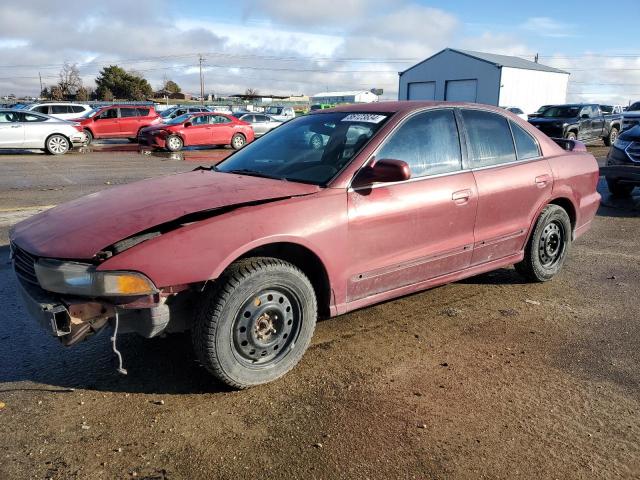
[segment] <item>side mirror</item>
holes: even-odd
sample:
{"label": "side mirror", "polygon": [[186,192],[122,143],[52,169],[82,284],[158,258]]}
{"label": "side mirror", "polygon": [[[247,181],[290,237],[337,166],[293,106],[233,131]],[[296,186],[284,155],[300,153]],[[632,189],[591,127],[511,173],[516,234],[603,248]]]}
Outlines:
{"label": "side mirror", "polygon": [[588,119],[589,117],[589,115],[585,113],[586,114],[582,114],[580,118],[583,119]]}
{"label": "side mirror", "polygon": [[410,168],[405,161],[393,159],[382,159],[374,162],[373,165],[364,167],[356,176],[352,183],[352,187],[360,187],[376,183],[387,183],[403,181],[407,180],[411,178],[411,173]]}
{"label": "side mirror", "polygon": [[184,123],[184,127],[187,128],[192,126],[192,122],[188,121]]}

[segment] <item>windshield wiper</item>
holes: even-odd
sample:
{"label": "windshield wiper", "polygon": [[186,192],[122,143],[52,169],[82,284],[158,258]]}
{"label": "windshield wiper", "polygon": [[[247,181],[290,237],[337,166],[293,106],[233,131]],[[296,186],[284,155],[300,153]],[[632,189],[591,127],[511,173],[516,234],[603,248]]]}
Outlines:
{"label": "windshield wiper", "polygon": [[272,179],[281,180],[286,181],[286,178],[261,172],[248,169],[236,169],[227,171],[223,171],[218,169],[214,167],[214,171],[224,173],[238,174],[242,175],[253,176]]}

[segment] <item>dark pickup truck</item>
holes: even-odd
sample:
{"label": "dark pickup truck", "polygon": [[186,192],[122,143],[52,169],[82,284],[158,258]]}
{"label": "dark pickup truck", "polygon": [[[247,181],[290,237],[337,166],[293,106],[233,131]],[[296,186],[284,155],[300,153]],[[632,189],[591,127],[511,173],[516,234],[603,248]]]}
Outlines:
{"label": "dark pickup truck", "polygon": [[606,146],[612,145],[615,141],[621,128],[622,114],[603,114],[598,104],[568,104],[566,105],[554,105],[550,106],[537,116],[529,119],[529,122],[550,137],[561,138],[586,142],[593,141],[601,138]]}

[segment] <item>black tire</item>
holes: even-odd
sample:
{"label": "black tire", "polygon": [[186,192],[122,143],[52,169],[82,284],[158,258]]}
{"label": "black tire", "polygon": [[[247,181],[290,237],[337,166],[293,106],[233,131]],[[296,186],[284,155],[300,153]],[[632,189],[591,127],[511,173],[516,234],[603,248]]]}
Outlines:
{"label": "black tire", "polygon": [[619,183],[619,181],[607,178],[606,181],[610,192],[613,197],[622,198],[626,198],[630,197],[635,185],[625,184]]}
{"label": "black tire", "polygon": [[244,147],[246,143],[246,138],[243,134],[239,133],[237,133],[232,136],[230,144],[231,146],[234,150],[238,150]]}
{"label": "black tire", "polygon": [[572,229],[569,214],[560,206],[551,204],[544,208],[537,221],[525,249],[524,260],[515,265],[516,270],[528,280],[538,282],[544,282],[550,280],[561,270],[571,245],[572,237]]}
{"label": "black tire", "polygon": [[310,138],[309,143],[310,147],[316,150],[320,149],[324,146],[323,143],[323,139],[321,135],[319,134],[315,134]]}
{"label": "black tire", "polygon": [[136,138],[130,137],[126,139],[131,143],[137,143],[138,141],[137,136]]}
{"label": "black tire", "polygon": [[69,139],[63,135],[59,134],[53,134],[48,137],[45,142],[45,151],[52,155],[62,155],[66,153],[70,150],[71,146]]}
{"label": "black tire", "polygon": [[171,135],[166,138],[165,142],[165,146],[168,151],[173,152],[179,151],[183,148],[184,144],[183,140],[178,136],[176,135]]}
{"label": "black tire", "polygon": [[613,127],[610,130],[609,135],[603,138],[603,141],[605,146],[610,146],[614,144],[618,136],[619,132],[617,128]]}
{"label": "black tire", "polygon": [[222,382],[236,389],[241,389],[273,381],[287,373],[299,362],[307,348],[314,332],[317,316],[316,296],[311,283],[304,273],[290,263],[275,258],[255,257],[233,263],[205,294],[201,302],[192,333],[193,346],[199,360],[209,372]]}
{"label": "black tire", "polygon": [[567,133],[566,138],[568,140],[577,140],[577,136],[575,132],[572,131],[572,132]]}
{"label": "black tire", "polygon": [[84,132],[85,133],[87,137],[87,141],[85,142],[85,146],[87,146],[91,144],[93,142],[94,138],[94,137],[91,131],[87,129],[85,129]]}

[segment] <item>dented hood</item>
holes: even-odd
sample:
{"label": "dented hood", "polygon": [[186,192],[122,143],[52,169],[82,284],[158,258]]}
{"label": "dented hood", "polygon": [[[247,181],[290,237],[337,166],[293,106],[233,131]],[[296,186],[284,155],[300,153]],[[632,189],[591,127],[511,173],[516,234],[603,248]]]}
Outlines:
{"label": "dented hood", "polygon": [[89,195],[58,206],[34,216],[16,225],[11,234],[11,240],[27,251],[37,256],[68,259],[90,259],[101,250],[121,240],[143,231],[190,214],[239,205],[317,193],[319,186],[250,176],[214,172],[207,170],[198,170],[188,173],[165,176],[116,187]]}

